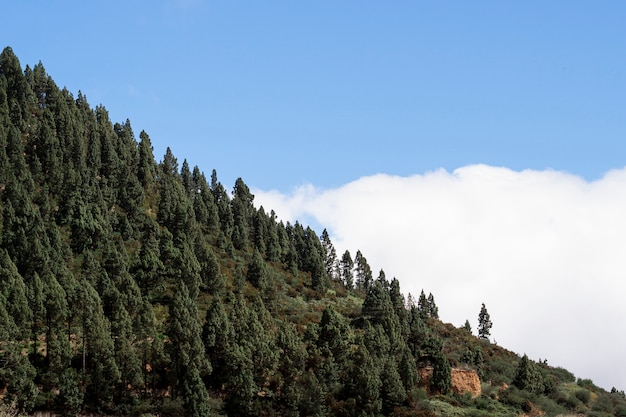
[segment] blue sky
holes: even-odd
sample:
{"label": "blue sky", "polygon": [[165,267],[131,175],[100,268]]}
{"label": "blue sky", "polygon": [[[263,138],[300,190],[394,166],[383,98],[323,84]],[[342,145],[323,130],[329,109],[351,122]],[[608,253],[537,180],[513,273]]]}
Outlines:
{"label": "blue sky", "polygon": [[103,103],[116,122],[129,118],[136,132],[148,131],[159,159],[169,145],[177,156],[209,173],[214,167],[228,188],[238,176],[253,187],[286,191],[308,182],[322,187],[337,186],[365,175],[380,173],[407,175],[443,168],[450,170],[475,162],[520,169],[554,168],[592,179],[600,178],[608,169],[623,167],[626,135],[626,48],[624,23],[626,4],[622,2],[460,2],[456,3],[404,1],[392,2],[249,2],[184,0],[177,1],[47,2],[2,2],[0,38],[14,49],[23,66],[41,61],[55,81],[75,93],[81,89],[92,106]]}
{"label": "blue sky", "polygon": [[491,336],[502,346],[568,369],[605,387],[626,389],[626,336],[618,329],[626,314],[622,295],[626,290],[626,192],[626,1],[425,2],[419,1],[230,1],[170,0],[163,1],[57,2],[1,2],[0,40],[12,48],[24,67],[41,62],[58,85],[86,95],[92,107],[103,103],[115,122],[130,119],[137,138],[142,129],[149,133],[159,160],[169,145],[177,158],[199,166],[208,176],[213,168],[229,190],[239,176],[253,189],[256,201],[285,220],[311,222],[317,230],[327,227],[339,252],[362,250],[374,271],[385,270],[387,277],[397,276],[405,293],[433,292],[443,320],[461,326],[467,318],[475,329],[481,302],[486,303],[494,323]]}

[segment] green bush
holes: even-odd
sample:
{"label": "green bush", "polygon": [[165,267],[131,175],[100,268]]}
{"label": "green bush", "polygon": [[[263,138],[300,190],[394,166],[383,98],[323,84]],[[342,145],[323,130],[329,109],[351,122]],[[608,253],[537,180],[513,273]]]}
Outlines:
{"label": "green bush", "polygon": [[526,411],[530,411],[529,402],[527,398],[528,393],[511,386],[507,389],[501,392],[500,397],[500,401],[505,404],[509,405],[519,410]]}
{"label": "green bush", "polygon": [[580,390],[575,393],[575,397],[583,403],[586,404],[590,403],[589,402],[591,397],[591,393],[587,390]]}
{"label": "green bush", "polygon": [[574,382],[575,382],[576,379],[573,373],[565,369],[560,367],[555,367],[557,368],[551,368],[549,372],[559,380],[565,383]]}

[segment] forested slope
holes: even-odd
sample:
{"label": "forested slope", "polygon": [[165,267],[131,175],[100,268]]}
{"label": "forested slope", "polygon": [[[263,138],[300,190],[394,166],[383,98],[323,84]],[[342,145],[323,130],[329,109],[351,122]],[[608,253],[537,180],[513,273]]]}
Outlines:
{"label": "forested slope", "polygon": [[[253,205],[254,196],[240,178],[229,193],[214,171],[208,180],[201,169],[178,161],[169,149],[157,163],[148,134],[142,130],[136,138],[129,121],[113,124],[102,104],[92,109],[84,95],[58,88],[41,63],[23,69],[10,47],[0,54],[0,392],[2,413],[44,410],[64,415],[90,413],[118,415],[343,416],[515,415],[542,411],[550,415],[575,412],[590,415],[626,415],[624,392],[607,392],[565,370],[520,357],[471,334],[470,330],[441,323],[433,296],[404,297],[396,278],[388,279],[382,270],[374,276],[362,252],[337,254],[325,230],[320,236],[304,225],[278,222],[273,212]],[[474,369],[482,379],[482,393],[477,396],[451,392],[451,367]],[[432,379],[420,382],[418,367],[432,367]]]}

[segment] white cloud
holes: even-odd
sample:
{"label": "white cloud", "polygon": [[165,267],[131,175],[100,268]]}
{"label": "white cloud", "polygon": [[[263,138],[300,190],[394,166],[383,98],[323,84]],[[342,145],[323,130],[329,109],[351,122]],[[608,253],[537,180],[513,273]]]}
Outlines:
{"label": "white cloud", "polygon": [[621,359],[626,347],[626,336],[621,331],[621,320],[626,317],[626,303],[622,301],[626,282],[626,169],[609,172],[601,180],[589,182],[570,174],[552,171],[517,171],[482,165],[462,167],[451,173],[441,170],[407,178],[381,174],[362,178],[335,189],[321,190],[309,185],[295,189],[290,195],[254,190],[256,203],[275,210],[280,219],[292,221],[310,219],[328,230],[339,255],[348,248],[353,256],[360,249],[376,274],[382,268],[388,277],[397,276],[404,292],[418,295],[421,289],[434,294],[442,320],[461,326],[467,318],[475,330],[481,303],[485,302],[493,322],[492,337],[502,346],[535,359],[547,358],[550,365],[566,367],[581,378],[590,378],[605,388],[626,389],[626,365]]}

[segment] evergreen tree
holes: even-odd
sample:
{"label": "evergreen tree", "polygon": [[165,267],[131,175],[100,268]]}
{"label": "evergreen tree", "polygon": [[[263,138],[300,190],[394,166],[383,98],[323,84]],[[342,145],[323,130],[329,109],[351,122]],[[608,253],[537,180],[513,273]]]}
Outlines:
{"label": "evergreen tree", "polygon": [[150,207],[154,207],[154,203],[153,196],[155,196],[156,181],[157,173],[157,168],[154,160],[153,149],[149,136],[144,130],[139,134],[140,140],[138,147],[138,154],[137,177],[145,191]]}
{"label": "evergreen tree", "polygon": [[[174,297],[170,314],[170,322],[168,330],[168,335],[171,341],[171,349],[170,353],[173,363],[175,379],[178,383],[177,392],[179,396],[185,394],[185,389],[192,387],[201,390],[205,390],[205,394],[200,394],[203,398],[206,394],[206,388],[203,384],[198,386],[195,371],[201,376],[212,372],[211,365],[205,354],[205,347],[202,341],[202,332],[196,304],[191,297],[185,284],[181,283]],[[188,409],[186,411],[192,414],[197,411]]]}
{"label": "evergreen tree", "polygon": [[354,278],[353,273],[354,263],[348,250],[346,250],[343,255],[340,262],[340,272],[342,281],[348,290],[352,290],[354,287]]}
{"label": "evergreen tree", "polygon": [[422,288],[420,295],[418,299],[417,307],[419,314],[419,315],[422,320],[425,320],[430,317],[430,306],[423,289]]}
{"label": "evergreen tree", "polygon": [[25,284],[15,265],[11,260],[6,250],[0,249],[0,292],[6,301],[6,308],[9,315],[14,318],[19,326],[20,334],[20,339],[27,339],[31,330],[33,317],[33,313],[30,308],[27,296],[27,289]]}
{"label": "evergreen tree", "polygon": [[62,416],[76,416],[82,408],[84,399],[84,395],[79,386],[80,380],[79,375],[74,368],[68,368],[64,370],[59,379],[59,393],[56,399],[57,410],[61,413]]}
{"label": "evergreen tree", "polygon": [[194,249],[196,258],[199,264],[200,269],[199,271],[202,287],[210,293],[214,295],[220,295],[224,290],[226,286],[225,279],[221,272],[221,268],[218,260],[210,244],[205,236],[199,233],[196,238]]}
{"label": "evergreen tree", "polygon": [[195,166],[192,174],[193,186],[193,207],[196,218],[196,222],[208,232],[216,230],[219,224],[218,210],[212,193],[204,175],[197,166]]}
{"label": "evergreen tree", "polygon": [[4,397],[5,402],[15,401],[19,409],[27,412],[31,411],[34,406],[38,392],[34,382],[36,371],[26,356],[22,354],[20,345],[14,342],[20,338],[20,332],[14,320],[9,314],[6,309],[7,301],[4,296],[0,292],[0,343],[3,348],[0,352],[0,383],[6,387],[6,393]]}
{"label": "evergreen tree", "polygon": [[323,252],[325,263],[325,269],[327,276],[334,280],[339,279],[337,254],[333,244],[328,233],[326,229],[324,229],[320,237],[322,245]]}
{"label": "evergreen tree", "polygon": [[429,317],[436,319],[439,319],[438,308],[435,303],[433,294],[431,293],[430,292],[427,300],[428,302],[428,313]]}
{"label": "evergreen tree", "polygon": [[466,320],[464,324],[463,329],[467,331],[467,332],[471,334],[472,332],[471,324],[470,324],[469,320]]}
{"label": "evergreen tree", "polygon": [[207,355],[211,360],[213,371],[207,378],[213,388],[220,388],[226,381],[228,365],[228,353],[236,342],[235,331],[231,322],[225,311],[223,301],[216,297],[208,310],[206,316],[206,321],[203,327],[202,337],[205,347]]}
{"label": "evergreen tree", "polygon": [[447,358],[441,352],[432,356],[433,374],[430,381],[430,389],[434,392],[445,394],[450,390],[451,384],[451,366]]}
{"label": "evergreen tree", "polygon": [[121,381],[121,373],[115,361],[115,351],[114,342],[111,336],[110,323],[105,316],[101,300],[95,289],[87,283],[84,287],[84,328],[86,344],[84,348],[86,355],[87,382],[86,391],[86,400],[98,410],[108,410],[112,408],[113,394],[113,387]]}
{"label": "evergreen tree", "polygon": [[385,364],[382,369],[381,376],[381,388],[382,410],[385,415],[389,415],[393,412],[394,408],[400,406],[406,399],[406,392],[395,361],[392,357],[388,357]]}
{"label": "evergreen tree", "polygon": [[234,225],[234,219],[230,200],[226,191],[222,184],[217,179],[217,175],[215,170],[213,170],[211,178],[211,189],[217,209],[221,231],[226,238],[230,238],[232,236]]}
{"label": "evergreen tree", "polygon": [[488,340],[490,335],[490,331],[492,326],[492,323],[490,319],[490,316],[483,302],[479,315],[478,320],[478,337],[482,339]]}
{"label": "evergreen tree", "polygon": [[280,394],[279,402],[280,402],[284,411],[281,415],[299,417],[299,407],[302,401],[303,391],[300,381],[305,371],[305,367],[307,358],[307,352],[298,336],[294,325],[287,323],[282,323],[277,336],[277,346],[280,350],[280,359],[278,369],[282,378],[282,385],[279,390]]}
{"label": "evergreen tree", "polygon": [[259,251],[255,249],[253,256],[248,266],[247,276],[247,280],[256,288],[262,291],[266,290],[269,284],[268,271],[265,262],[262,257]]}
{"label": "evergreen tree", "polygon": [[513,385],[520,389],[535,393],[540,393],[544,391],[543,377],[537,366],[530,360],[526,354],[524,354],[519,363],[517,368],[515,377],[513,381]]}
{"label": "evergreen tree", "polygon": [[403,350],[401,359],[398,365],[398,372],[402,381],[403,386],[408,393],[411,389],[419,383],[420,379],[417,370],[417,365],[414,357],[408,347]]}
{"label": "evergreen tree", "polygon": [[233,243],[236,249],[245,250],[250,242],[251,229],[253,226],[253,218],[255,211],[253,204],[254,196],[241,178],[238,178],[233,189],[233,198],[231,202],[234,229],[233,230]]}
{"label": "evergreen tree", "polygon": [[378,368],[375,367],[373,360],[364,344],[360,342],[352,356],[352,365],[348,371],[345,392],[347,406],[351,408],[350,416],[377,416],[380,412],[382,408],[382,400],[380,394],[382,383]]}
{"label": "evergreen tree", "polygon": [[65,332],[65,326],[69,311],[66,299],[67,295],[65,291],[52,273],[47,273],[44,279],[46,318],[46,362],[48,365],[48,369],[46,381],[49,387],[56,386],[59,378],[62,372],[70,363],[70,346],[68,338]]}
{"label": "evergreen tree", "polygon": [[422,355],[422,347],[428,335],[428,329],[417,306],[413,306],[409,313],[409,334],[407,340],[407,345],[415,357],[418,358]]}
{"label": "evergreen tree", "polygon": [[360,250],[358,250],[355,257],[354,263],[355,267],[355,271],[356,287],[363,291],[367,291],[372,282],[372,272],[370,267],[366,259],[362,254]]}

